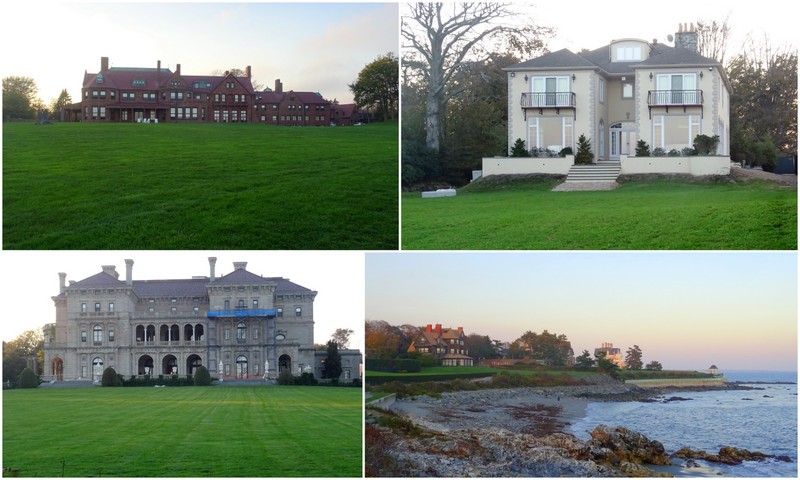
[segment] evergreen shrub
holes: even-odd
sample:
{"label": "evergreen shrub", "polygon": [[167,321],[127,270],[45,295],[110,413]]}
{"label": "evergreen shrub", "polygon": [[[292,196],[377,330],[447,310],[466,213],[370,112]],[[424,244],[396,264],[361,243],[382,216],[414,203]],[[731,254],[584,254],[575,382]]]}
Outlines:
{"label": "evergreen shrub", "polygon": [[209,372],[206,367],[202,365],[196,368],[195,367],[193,378],[192,378],[194,386],[207,386],[211,385],[211,377]]}

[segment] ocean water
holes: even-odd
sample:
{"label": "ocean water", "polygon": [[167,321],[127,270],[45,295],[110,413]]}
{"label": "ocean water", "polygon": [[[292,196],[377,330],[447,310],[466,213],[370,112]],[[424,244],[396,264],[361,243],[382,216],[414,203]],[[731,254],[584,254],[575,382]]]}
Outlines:
{"label": "ocean water", "polygon": [[[764,462],[746,462],[738,466],[722,466],[701,462],[702,468],[683,469],[671,472],[680,476],[780,477],[798,478],[797,372],[754,372],[732,371],[724,372],[729,381],[750,382],[795,382],[791,384],[750,384],[763,390],[737,390],[698,392],[679,392],[665,397],[677,396],[691,400],[662,403],[624,402],[590,403],[585,418],[571,425],[568,430],[579,438],[589,439],[588,432],[599,424],[625,427],[662,442],[669,453],[685,447],[716,453],[722,446],[731,446],[774,455],[784,455],[793,459],[792,463],[772,461]],[[675,463],[684,463],[679,458]]]}

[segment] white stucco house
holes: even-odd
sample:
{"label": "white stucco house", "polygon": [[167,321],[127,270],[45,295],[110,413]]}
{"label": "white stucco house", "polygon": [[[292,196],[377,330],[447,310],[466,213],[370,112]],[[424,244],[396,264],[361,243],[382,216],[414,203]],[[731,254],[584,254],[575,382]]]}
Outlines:
{"label": "white stucco house", "polygon": [[[697,34],[691,26],[680,26],[673,46],[623,37],[595,50],[576,53],[564,49],[506,68],[508,83],[508,135],[509,151],[517,139],[522,139],[527,149],[546,149],[557,153],[566,146],[577,152],[578,136],[583,135],[590,140],[595,163],[619,169],[619,173],[685,173],[697,175],[728,174],[730,169],[730,83],[721,64],[697,53]],[[567,173],[572,166],[572,158],[532,158],[484,159],[484,176],[499,173]],[[674,156],[691,145],[698,134],[720,137],[715,157]],[[646,141],[652,151],[674,152],[672,156],[633,158],[638,140]]]}

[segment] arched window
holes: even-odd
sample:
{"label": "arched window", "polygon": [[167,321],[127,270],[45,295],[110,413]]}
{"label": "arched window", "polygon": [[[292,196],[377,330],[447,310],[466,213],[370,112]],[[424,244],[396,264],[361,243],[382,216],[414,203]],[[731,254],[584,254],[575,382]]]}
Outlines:
{"label": "arched window", "polygon": [[236,358],[236,376],[239,378],[246,378],[248,370],[248,361],[246,356],[241,355]]}
{"label": "arched window", "polygon": [[92,362],[92,369],[94,380],[97,381],[101,380],[103,371],[103,360],[99,357],[95,357]]}
{"label": "arched window", "polygon": [[236,335],[237,340],[242,341],[246,340],[247,336],[247,330],[245,322],[241,322],[237,324]]}
{"label": "arched window", "polygon": [[95,325],[93,328],[93,342],[94,344],[98,344],[102,343],[103,334],[103,330],[101,325]]}

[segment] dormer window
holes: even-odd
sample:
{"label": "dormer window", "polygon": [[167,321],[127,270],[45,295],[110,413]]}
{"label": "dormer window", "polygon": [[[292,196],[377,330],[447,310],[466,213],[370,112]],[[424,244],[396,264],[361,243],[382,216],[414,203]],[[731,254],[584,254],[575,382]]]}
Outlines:
{"label": "dormer window", "polygon": [[104,82],[104,78],[102,74],[103,73],[98,73],[96,79],[96,83],[101,84]]}
{"label": "dormer window", "polygon": [[641,46],[618,46],[616,53],[616,61],[637,61],[643,59]]}
{"label": "dormer window", "polygon": [[145,80],[133,80],[132,82],[132,86],[135,87],[144,87],[145,85]]}

